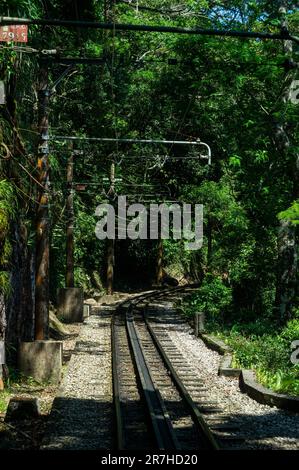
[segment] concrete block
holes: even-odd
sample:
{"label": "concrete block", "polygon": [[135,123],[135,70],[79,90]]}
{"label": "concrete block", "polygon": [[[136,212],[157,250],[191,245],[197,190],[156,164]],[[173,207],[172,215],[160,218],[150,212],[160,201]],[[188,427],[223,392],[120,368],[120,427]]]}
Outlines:
{"label": "concrete block", "polygon": [[20,345],[18,355],[18,366],[21,373],[28,377],[30,377],[39,382],[49,382],[55,384],[59,383],[61,378],[62,358],[62,341],[44,340],[46,341],[22,342]]}
{"label": "concrete block", "polygon": [[57,315],[59,319],[67,323],[74,323],[83,321],[83,307],[84,301],[83,294],[83,290],[79,288],[63,288],[58,290],[58,298]]}
{"label": "concrete block", "polygon": [[26,419],[40,417],[40,409],[38,399],[34,398],[14,397],[10,399],[7,409],[5,417],[5,421],[13,421]]}
{"label": "concrete block", "polygon": [[90,304],[88,304],[84,303],[83,310],[83,318],[86,319],[90,316],[90,312],[91,308]]}
{"label": "concrete block", "polygon": [[232,359],[233,359],[231,354],[225,353],[220,362],[220,365],[218,371],[218,375],[220,376],[233,377],[239,377],[241,373],[241,369],[236,368],[232,368],[231,363],[232,365]]}
{"label": "concrete block", "polygon": [[203,312],[198,312],[196,313],[195,314],[195,336],[199,337],[201,333],[204,333],[205,331],[205,313]]}

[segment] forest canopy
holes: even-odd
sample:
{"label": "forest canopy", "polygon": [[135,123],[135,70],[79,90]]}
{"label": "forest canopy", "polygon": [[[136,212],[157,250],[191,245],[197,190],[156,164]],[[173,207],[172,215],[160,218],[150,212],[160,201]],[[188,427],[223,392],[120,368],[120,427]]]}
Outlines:
{"label": "forest canopy", "polygon": [[[205,309],[215,322],[274,322],[282,328],[299,318],[297,267],[299,210],[298,119],[298,40],[268,40],[221,36],[175,34],[30,25],[27,44],[0,42],[0,79],[5,85],[7,103],[0,105],[0,236],[1,260],[0,287],[7,306],[6,316],[15,315],[8,337],[14,338],[13,325],[20,324],[23,337],[31,337],[32,328],[23,322],[31,317],[34,282],[29,282],[34,268],[36,199],[38,192],[37,143],[39,138],[37,97],[41,70],[46,64],[50,89],[49,118],[49,135],[64,136],[145,139],[192,140],[200,139],[212,148],[212,165],[195,157],[196,150],[183,147],[80,141],[75,144],[74,177],[75,251],[75,284],[91,293],[105,283],[106,245],[95,237],[95,207],[108,199],[110,163],[115,162],[115,193],[127,196],[130,201],[178,201],[204,205],[204,243],[201,251],[187,252],[182,241],[164,240],[164,268],[172,277],[202,282],[202,290],[194,301],[196,308]],[[294,38],[298,37],[299,15],[297,2],[290,1],[146,0],[53,0],[1,0],[0,15],[30,18],[82,20],[113,23],[259,32],[274,34],[288,31]],[[55,303],[57,289],[65,283],[65,235],[67,186],[66,179],[67,158],[71,150],[69,142],[52,139],[49,144],[50,262],[50,300]],[[115,281],[118,288],[152,282],[155,275],[156,244],[148,241],[115,241]],[[63,58],[99,59],[98,63],[64,63]],[[2,330],[7,322],[2,316]],[[26,293],[19,302],[21,292]]]}

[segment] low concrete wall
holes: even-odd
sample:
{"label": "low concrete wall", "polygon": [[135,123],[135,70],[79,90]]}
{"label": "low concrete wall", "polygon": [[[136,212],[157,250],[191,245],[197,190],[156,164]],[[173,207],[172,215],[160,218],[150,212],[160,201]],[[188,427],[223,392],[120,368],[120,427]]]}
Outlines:
{"label": "low concrete wall", "polygon": [[283,394],[276,393],[258,383],[255,378],[255,374],[253,370],[249,370],[233,368],[231,367],[232,359],[232,353],[231,348],[222,341],[210,335],[204,334],[200,334],[199,336],[204,342],[206,346],[222,355],[217,375],[229,377],[239,377],[240,389],[249,396],[260,403],[292,411],[299,412],[299,398]]}
{"label": "low concrete wall", "polygon": [[209,348],[217,352],[222,355],[231,352],[231,348],[227,345],[221,340],[211,335],[209,335],[201,333],[199,336],[205,343]]}
{"label": "low concrete wall", "polygon": [[247,393],[250,397],[263,404],[289,410],[296,412],[299,412],[299,398],[288,396],[290,395],[276,393],[266,388],[257,382],[256,380],[254,371],[250,370],[242,370],[239,381],[241,390]]}

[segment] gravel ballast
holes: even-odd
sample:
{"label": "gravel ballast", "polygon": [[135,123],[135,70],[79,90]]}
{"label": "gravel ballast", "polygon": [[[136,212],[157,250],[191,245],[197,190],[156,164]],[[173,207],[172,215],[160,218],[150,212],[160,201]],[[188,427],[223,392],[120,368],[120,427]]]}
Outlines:
{"label": "gravel ballast", "polygon": [[[112,381],[111,358],[111,317],[117,302],[112,306],[92,305],[92,315],[84,322],[60,392],[55,399],[42,449],[112,449],[114,444]],[[159,328],[166,329],[168,337],[179,352],[190,365],[207,390],[206,395],[208,400],[215,401],[220,411],[219,420],[229,418],[229,422],[238,429],[237,434],[245,439],[238,447],[247,450],[299,450],[299,414],[260,404],[240,391],[238,378],[234,378],[218,376],[218,369],[222,356],[208,348],[201,339],[195,337],[192,328],[181,318],[170,302],[150,306]],[[206,415],[207,422],[217,423],[219,417]]]}
{"label": "gravel ballast", "polygon": [[83,325],[62,386],[61,391],[55,399],[51,412],[45,438],[41,448],[48,450],[56,449],[71,450],[112,449],[112,388],[111,365],[111,338],[110,334],[111,318],[111,312],[110,308],[92,306],[92,315],[85,321]]}

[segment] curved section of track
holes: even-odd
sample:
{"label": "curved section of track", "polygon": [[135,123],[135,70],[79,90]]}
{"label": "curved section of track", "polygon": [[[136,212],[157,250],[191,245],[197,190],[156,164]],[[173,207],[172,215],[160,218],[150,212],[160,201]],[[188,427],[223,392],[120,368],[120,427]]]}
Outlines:
{"label": "curved section of track", "polygon": [[112,322],[113,381],[117,445],[118,449],[156,449],[168,451],[179,450],[218,450],[218,444],[202,416],[197,406],[192,400],[187,390],[173,366],[171,361],[149,322],[138,307],[151,301],[189,290],[196,286],[183,286],[143,294],[121,304]]}

